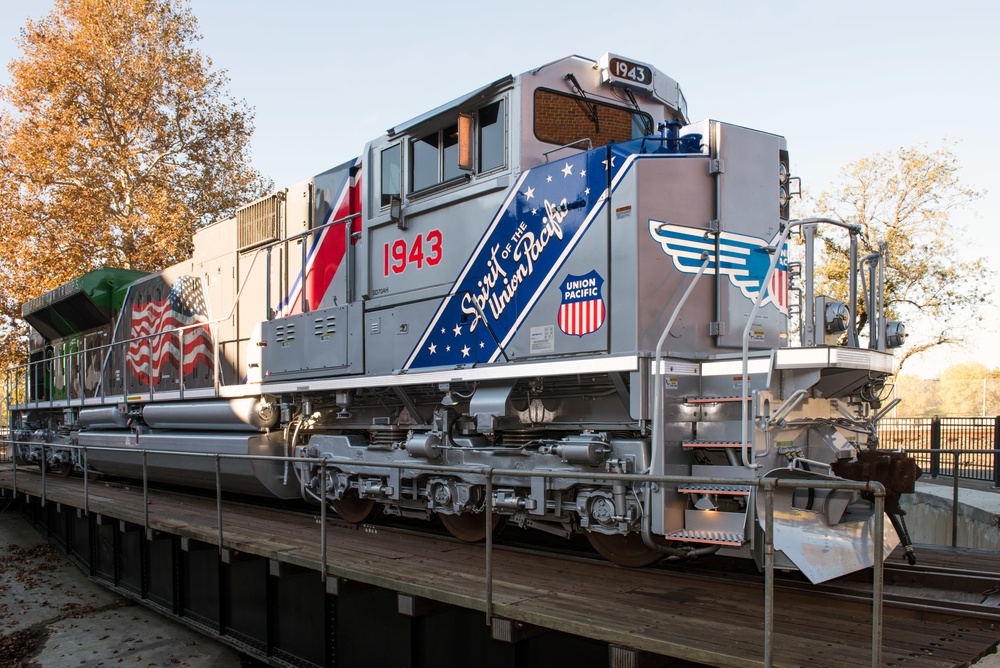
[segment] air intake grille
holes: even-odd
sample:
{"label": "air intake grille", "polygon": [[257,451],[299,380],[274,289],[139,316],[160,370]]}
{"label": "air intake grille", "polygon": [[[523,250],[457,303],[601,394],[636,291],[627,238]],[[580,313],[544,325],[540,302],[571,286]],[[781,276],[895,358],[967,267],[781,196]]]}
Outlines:
{"label": "air intake grille", "polygon": [[281,226],[280,215],[280,204],[283,197],[283,193],[275,193],[245,206],[237,211],[238,237],[238,249],[242,252],[280,239]]}

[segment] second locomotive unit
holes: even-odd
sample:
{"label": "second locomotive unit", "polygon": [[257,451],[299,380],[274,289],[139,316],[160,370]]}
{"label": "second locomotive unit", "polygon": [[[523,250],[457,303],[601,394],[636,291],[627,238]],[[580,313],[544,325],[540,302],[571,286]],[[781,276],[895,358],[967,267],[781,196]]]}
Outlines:
{"label": "second locomotive unit", "polygon": [[[777,477],[794,480],[876,479],[891,486],[887,508],[901,531],[897,495],[911,490],[919,470],[905,457],[875,450],[879,400],[904,330],[878,312],[884,252],[860,258],[852,244],[851,295],[861,284],[870,328],[857,333],[853,308],[812,292],[812,238],[819,221],[789,221],[789,158],[783,137],[712,120],[690,123],[678,83],[646,64],[608,53],[598,61],[573,56],[492,83],[391,129],[366,145],[360,157],[245,206],[236,216],[198,231],[192,259],[150,275],[107,268],[90,273],[23,306],[32,329],[31,360],[12,378],[11,418],[19,458],[62,469],[136,477],[140,450],[147,450],[150,479],[188,485],[215,486],[214,460],[157,453],[161,451],[290,456],[302,462],[223,458],[222,482],[229,491],[328,502],[346,521],[362,522],[374,511],[440,521],[463,541],[484,539],[487,503],[496,518],[563,536],[582,531],[599,552],[624,566],[711,552],[763,559],[763,510],[755,486],[725,482]],[[872,565],[872,503],[851,492],[788,488],[779,491],[775,524],[777,563],[819,581]],[[714,483],[662,484],[617,478],[623,474],[690,477]],[[789,262],[786,239],[793,230],[806,238],[805,259]],[[897,543],[887,524],[887,550]]]}

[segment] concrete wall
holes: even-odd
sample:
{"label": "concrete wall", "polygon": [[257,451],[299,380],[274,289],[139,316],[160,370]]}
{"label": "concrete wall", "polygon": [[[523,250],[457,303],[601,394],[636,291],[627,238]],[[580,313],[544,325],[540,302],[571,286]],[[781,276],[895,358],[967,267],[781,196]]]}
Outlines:
{"label": "concrete wall", "polygon": [[[918,482],[916,494],[903,496],[902,505],[907,514],[905,519],[913,543],[951,546],[953,521],[952,516],[953,490],[951,486]],[[987,550],[1000,551],[1000,490],[980,490],[961,487],[959,491],[959,507],[956,546]]]}

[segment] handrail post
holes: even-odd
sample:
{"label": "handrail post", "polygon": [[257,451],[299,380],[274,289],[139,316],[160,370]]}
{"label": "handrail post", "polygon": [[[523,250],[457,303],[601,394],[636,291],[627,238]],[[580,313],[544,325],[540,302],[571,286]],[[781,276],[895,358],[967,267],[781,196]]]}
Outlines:
{"label": "handrail post", "polygon": [[143,487],[143,511],[144,531],[148,537],[150,526],[149,527],[148,507],[148,476],[147,453],[147,449],[142,449],[142,465]]}
{"label": "handrail post", "polygon": [[765,497],[765,520],[764,543],[765,579],[764,592],[764,664],[765,668],[773,667],[773,635],[774,613],[774,565],[775,560],[774,541],[774,493],[777,479],[769,478],[763,480]]}
{"label": "handrail post", "polygon": [[884,583],[883,579],[884,573],[883,555],[884,551],[885,488],[878,482],[873,483],[875,499],[874,528],[873,582],[872,619],[872,668],[880,668],[882,655],[882,622]]}
{"label": "handrail post", "polygon": [[993,488],[1000,488],[1000,416],[995,416],[994,421],[993,446]]}
{"label": "handrail post", "polygon": [[272,264],[271,259],[272,247],[268,246],[266,250],[265,287],[265,300],[266,320],[270,322],[273,318],[272,316],[271,295],[272,288],[271,283],[271,270]]}
{"label": "handrail post", "polygon": [[940,474],[941,442],[941,425],[939,416],[934,416],[931,418],[930,429],[931,452],[930,457],[931,478],[937,478]]}
{"label": "handrail post", "polygon": [[307,254],[309,237],[304,235],[301,245],[301,288],[300,293],[301,313],[309,313],[311,304],[310,305],[307,292],[308,276],[307,270],[308,256]]}
{"label": "handrail post", "polygon": [[956,450],[951,452],[953,461],[953,481],[952,526],[952,535],[951,546],[956,548],[957,544],[959,496],[959,460],[961,451]]}
{"label": "handrail post", "polygon": [[217,517],[217,539],[219,554],[222,555],[223,545],[222,510],[221,464],[221,455],[215,452],[215,467],[216,489]]}
{"label": "handrail post", "polygon": [[46,462],[45,443],[41,441],[41,459],[40,463],[41,475],[41,485],[42,489],[41,506],[46,507]]}
{"label": "handrail post", "polygon": [[148,335],[145,337],[149,348],[149,358],[147,363],[148,373],[148,378],[149,400],[153,401],[153,339],[152,335]]}
{"label": "handrail post", "polygon": [[85,355],[86,347],[84,342],[84,349],[77,352],[77,369],[80,385],[80,393],[79,398],[81,402],[81,406],[83,405],[83,401],[86,397],[85,374],[84,375],[85,365]]}
{"label": "handrail post", "polygon": [[492,627],[493,607],[493,586],[492,569],[493,529],[492,525],[493,511],[492,507],[493,485],[492,469],[486,471],[486,502],[485,500],[486,555],[486,627]]}
{"label": "handrail post", "polygon": [[185,393],[185,377],[186,377],[184,360],[185,358],[185,341],[186,329],[178,329],[179,345],[179,398],[183,400]]}
{"label": "handrail post", "polygon": [[89,467],[87,450],[86,446],[83,445],[82,452],[84,487],[84,512],[85,516],[89,516],[89,489],[88,485],[89,477]]}
{"label": "handrail post", "polygon": [[12,440],[11,445],[12,477],[13,497],[17,499],[17,472],[18,464],[17,447],[16,445]]}
{"label": "handrail post", "polygon": [[321,545],[320,549],[321,559],[321,582],[326,583],[327,579],[327,537],[326,533],[327,519],[327,471],[326,460],[325,457],[321,463],[321,524],[320,535]]}

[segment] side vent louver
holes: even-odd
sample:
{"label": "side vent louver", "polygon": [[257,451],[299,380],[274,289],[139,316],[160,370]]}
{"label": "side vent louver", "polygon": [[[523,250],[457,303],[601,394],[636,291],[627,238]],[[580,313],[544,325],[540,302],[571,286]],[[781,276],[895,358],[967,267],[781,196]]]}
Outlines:
{"label": "side vent louver", "polygon": [[243,252],[271,242],[278,241],[281,237],[281,203],[284,198],[284,194],[280,192],[262,198],[243,207],[237,211],[238,242],[238,250]]}
{"label": "side vent louver", "polygon": [[319,338],[325,340],[329,339],[336,334],[337,328],[337,320],[336,316],[328,316],[324,318],[319,318],[314,321],[314,335]]}

